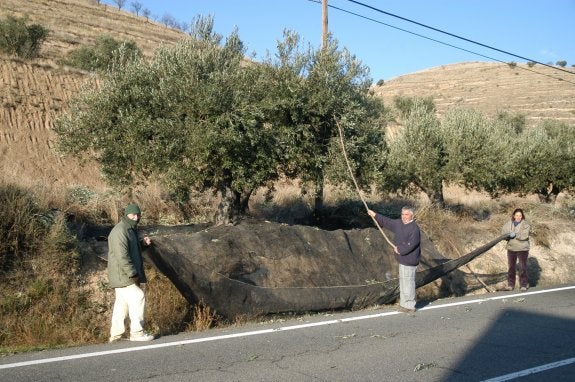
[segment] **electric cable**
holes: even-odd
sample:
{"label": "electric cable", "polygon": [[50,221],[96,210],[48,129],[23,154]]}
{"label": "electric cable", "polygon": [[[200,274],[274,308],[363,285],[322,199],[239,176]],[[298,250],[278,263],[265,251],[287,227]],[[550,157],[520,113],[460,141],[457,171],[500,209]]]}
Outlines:
{"label": "electric cable", "polygon": [[[377,20],[336,6],[328,5],[330,8],[362,18],[400,31],[450,47],[456,49],[482,57],[486,58],[493,61],[509,65],[509,63],[499,59],[451,44],[417,33]],[[544,73],[528,68],[517,66],[518,69],[524,70],[560,81],[564,81],[571,84],[575,85],[575,82],[570,81],[563,78]],[[574,75],[575,73],[569,71],[545,64],[540,64],[549,67],[553,69],[560,70]],[[308,0],[319,4],[320,0]],[[536,63],[540,63],[536,61],[528,59],[527,60]],[[499,51],[504,52],[496,48],[491,48]],[[384,10],[380,12],[387,14]],[[395,16],[403,19],[401,16]],[[488,46],[478,43],[479,44],[487,47]],[[413,22],[418,24],[417,22]]]}
{"label": "electric cable", "polygon": [[484,47],[518,58],[529,61],[558,70],[574,75],[575,73],[570,71],[537,61],[500,49],[454,34],[407,18],[388,12],[382,10],[355,0],[346,0],[352,3],[368,8],[380,13],[388,15],[423,27],[444,34]]}

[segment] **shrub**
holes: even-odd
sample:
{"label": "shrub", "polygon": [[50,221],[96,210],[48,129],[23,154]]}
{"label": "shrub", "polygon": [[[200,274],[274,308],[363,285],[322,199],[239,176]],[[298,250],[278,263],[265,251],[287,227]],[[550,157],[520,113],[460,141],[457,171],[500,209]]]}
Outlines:
{"label": "shrub", "polygon": [[38,24],[26,25],[26,18],[17,18],[12,16],[8,16],[5,20],[0,21],[0,51],[7,54],[15,55],[22,58],[34,58],[38,56],[42,44],[49,34],[49,30]]}
{"label": "shrub", "polygon": [[68,233],[64,214],[60,214],[48,225],[42,218],[42,201],[37,199],[32,192],[15,186],[1,184],[0,189],[1,217],[2,222],[0,256],[1,261],[0,278],[0,353],[8,349],[12,351],[24,347],[39,348],[67,343],[82,343],[93,339],[93,332],[85,329],[94,313],[88,305],[81,309],[81,302],[86,300],[86,293],[76,287],[80,263],[73,236]]}
{"label": "shrub", "polygon": [[95,46],[91,47],[81,47],[71,52],[62,63],[81,69],[90,71],[105,70],[114,64],[124,65],[129,62],[142,55],[141,51],[133,41],[118,41],[111,37],[107,36],[100,36],[96,38]]}
{"label": "shrub", "polygon": [[[38,187],[26,188],[0,182],[0,356],[16,352],[100,342],[107,340],[114,293],[107,284],[105,265],[97,260],[94,253],[81,244],[69,227],[68,215],[48,208],[55,204],[51,195]],[[218,324],[216,315],[205,305],[190,305],[167,278],[146,264],[148,278],[147,293],[149,298],[146,307],[146,327],[162,335],[172,334],[185,330],[204,330]],[[101,208],[99,199],[93,190],[77,185],[66,193],[66,198],[58,207],[66,212],[76,207],[75,223],[87,222],[82,208],[93,213]]]}
{"label": "shrub", "polygon": [[36,201],[30,193],[23,189],[13,185],[0,184],[0,225],[0,272],[11,269],[14,264],[18,264],[24,258],[27,253],[37,251],[39,243],[38,239],[46,234],[45,228],[41,220],[36,218],[41,212]]}
{"label": "shrub", "polygon": [[431,113],[435,113],[436,107],[432,97],[419,98],[415,98],[400,96],[395,96],[393,100],[393,104],[398,111],[402,119],[407,119],[412,110],[417,103],[421,107],[424,112]]}

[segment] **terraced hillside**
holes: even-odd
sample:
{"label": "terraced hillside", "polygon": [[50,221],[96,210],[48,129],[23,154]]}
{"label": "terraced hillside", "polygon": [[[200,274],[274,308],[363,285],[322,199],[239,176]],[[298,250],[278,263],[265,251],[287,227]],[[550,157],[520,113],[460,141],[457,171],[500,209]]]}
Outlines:
{"label": "terraced hillside", "polygon": [[[62,57],[71,50],[79,46],[93,43],[96,37],[102,35],[109,35],[118,40],[132,40],[148,55],[152,54],[155,49],[162,43],[173,43],[185,35],[180,31],[171,29],[143,17],[138,17],[132,13],[102,4],[98,5],[95,0],[1,0],[0,5],[0,16],[11,15],[19,17],[27,16],[31,22],[40,24],[50,29],[51,34],[42,51],[42,56],[47,59],[56,61]],[[124,9],[129,7],[130,2],[126,2]]]}
{"label": "terraced hillside", "polygon": [[530,125],[544,119],[560,120],[575,126],[575,68],[566,68],[570,73],[564,72],[540,65],[536,65],[530,68],[525,64],[519,64],[513,68],[506,64],[499,63],[469,62],[443,66],[405,75],[389,80],[384,85],[375,87],[376,94],[384,98],[385,102],[390,105],[396,95],[430,97],[434,99],[440,114],[453,107],[461,107],[477,109],[493,116],[501,111],[524,114]]}
{"label": "terraced hillside", "polygon": [[[77,184],[95,187],[104,185],[95,166],[81,168],[75,160],[59,158],[53,149],[53,124],[57,115],[66,109],[70,97],[77,93],[84,82],[97,80],[93,75],[57,64],[70,50],[93,42],[98,35],[109,35],[118,40],[131,39],[149,56],[160,44],[172,44],[186,34],[109,6],[99,5],[93,0],[0,0],[0,18],[8,15],[27,16],[31,22],[38,23],[50,29],[50,36],[43,46],[40,58],[26,62],[10,57],[0,57],[0,179],[21,182],[25,184],[46,182],[66,185]],[[575,76],[538,65],[530,69],[549,75],[542,75],[503,64],[474,62],[448,65],[398,77],[388,81],[382,86],[374,86],[376,94],[384,98],[386,104],[391,105],[394,95],[419,96],[432,96],[438,106],[440,113],[453,106],[471,107],[493,114],[499,111],[526,114],[530,123],[546,118],[559,119],[575,125]],[[558,80],[548,76],[563,78],[572,82]]]}
{"label": "terraced hillside", "polygon": [[56,116],[64,110],[70,98],[77,93],[86,81],[95,81],[94,75],[60,65],[58,61],[75,48],[93,43],[97,36],[108,35],[118,40],[133,40],[148,56],[162,44],[172,44],[185,36],[182,32],[170,29],[132,14],[109,6],[97,5],[95,1],[85,0],[1,0],[0,5],[0,17],[11,15],[19,17],[28,17],[29,22],[41,24],[50,30],[50,36],[42,47],[40,58],[30,61],[24,61],[9,57],[0,57],[0,179],[28,184],[45,183],[49,184],[58,183],[64,185],[78,184],[93,187],[103,186],[98,169],[94,166],[80,167],[77,161],[68,158],[62,159],[53,149],[53,124]]}

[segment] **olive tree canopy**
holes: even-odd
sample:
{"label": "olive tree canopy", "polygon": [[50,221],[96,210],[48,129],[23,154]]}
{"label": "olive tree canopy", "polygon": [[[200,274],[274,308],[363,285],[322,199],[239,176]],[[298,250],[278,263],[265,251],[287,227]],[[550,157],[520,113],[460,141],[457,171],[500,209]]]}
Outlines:
{"label": "olive tree canopy", "polygon": [[494,195],[504,190],[509,168],[509,153],[513,148],[513,138],[516,134],[512,125],[500,119],[491,119],[476,111],[459,109],[450,110],[439,120],[435,114],[435,107],[429,103],[429,99],[416,98],[407,100],[400,99],[396,100],[403,118],[403,125],[391,141],[388,166],[380,177],[379,188],[386,191],[423,191],[433,203],[444,206],[443,187],[448,184],[460,185],[468,189],[488,192]]}
{"label": "olive tree canopy", "polygon": [[279,55],[275,65],[279,71],[292,74],[296,80],[290,81],[284,98],[286,107],[284,116],[293,150],[288,159],[288,176],[300,179],[306,184],[314,187],[316,217],[322,210],[324,183],[340,184],[350,180],[339,142],[338,123],[342,129],[346,148],[355,174],[363,186],[368,187],[376,174],[385,165],[387,149],[385,138],[386,114],[381,100],[373,96],[370,91],[371,81],[368,68],[346,49],[339,49],[337,42],[331,38],[323,48],[302,50],[297,35],[286,32],[284,42],[279,45]]}
{"label": "olive tree canopy", "polygon": [[72,101],[70,110],[57,121],[58,147],[62,152],[96,159],[100,164],[104,175],[112,185],[126,189],[142,181],[155,180],[161,182],[181,202],[187,202],[190,190],[221,192],[222,199],[215,223],[228,223],[246,211],[251,193],[259,187],[268,185],[282,175],[321,182],[330,163],[329,148],[336,136],[335,123],[336,117],[345,123],[353,158],[366,176],[374,169],[374,165],[360,166],[362,162],[369,163],[373,149],[380,147],[381,137],[370,128],[378,128],[379,103],[367,96],[368,85],[363,76],[365,69],[349,54],[334,47],[326,54],[315,55],[293,49],[298,36],[289,33],[279,45],[278,61],[274,62],[255,63],[245,59],[243,45],[236,30],[222,43],[222,37],[212,32],[213,20],[199,18],[192,30],[191,36],[170,47],[161,47],[150,61],[137,57],[134,61],[120,60],[105,73],[98,88],[88,88]]}
{"label": "olive tree canopy", "polygon": [[182,202],[187,201],[189,189],[203,190],[212,189],[222,192],[225,214],[223,223],[246,207],[249,196],[256,187],[277,176],[277,144],[273,126],[267,126],[267,72],[258,66],[245,64],[243,44],[235,31],[221,44],[221,37],[212,32],[212,19],[197,21],[194,37],[181,40],[175,47],[161,47],[149,62],[141,58],[116,67],[104,76],[100,87],[86,90],[72,102],[70,111],[59,119],[56,128],[59,138],[59,147],[62,151],[80,156],[87,155],[94,157],[101,165],[106,179],[113,185],[126,189],[140,181],[154,179],[160,181]]}

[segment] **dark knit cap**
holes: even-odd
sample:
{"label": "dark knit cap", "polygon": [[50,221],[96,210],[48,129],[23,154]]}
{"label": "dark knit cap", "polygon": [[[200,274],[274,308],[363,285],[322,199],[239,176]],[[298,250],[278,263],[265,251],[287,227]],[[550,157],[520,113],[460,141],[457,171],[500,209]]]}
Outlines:
{"label": "dark knit cap", "polygon": [[124,211],[124,212],[126,216],[129,214],[141,214],[141,211],[138,205],[133,203],[131,203],[127,205]]}

